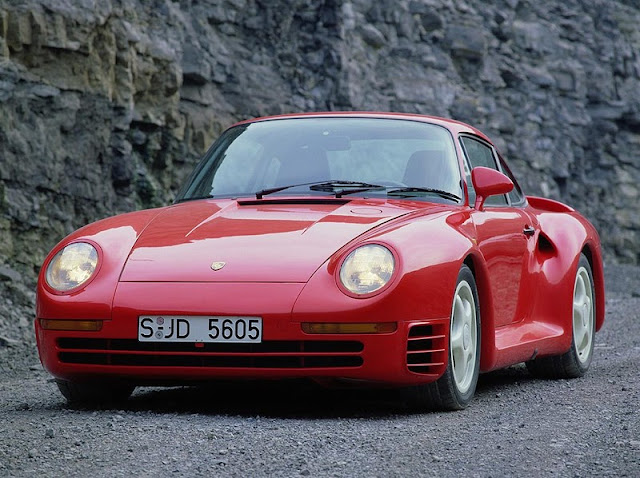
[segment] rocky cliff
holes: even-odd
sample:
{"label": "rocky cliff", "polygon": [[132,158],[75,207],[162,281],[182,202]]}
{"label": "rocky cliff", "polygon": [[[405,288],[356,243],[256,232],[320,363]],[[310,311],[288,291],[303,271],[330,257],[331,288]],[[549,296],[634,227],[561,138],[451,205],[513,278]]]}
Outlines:
{"label": "rocky cliff", "polygon": [[30,336],[34,280],[47,251],[66,234],[86,223],[111,214],[168,203],[189,170],[222,129],[237,120],[253,116],[297,111],[373,109],[434,114],[470,122],[493,138],[518,175],[526,192],[560,199],[579,209],[599,227],[609,260],[640,263],[640,6],[636,0],[173,0],[0,0],[0,336],[19,340]]}

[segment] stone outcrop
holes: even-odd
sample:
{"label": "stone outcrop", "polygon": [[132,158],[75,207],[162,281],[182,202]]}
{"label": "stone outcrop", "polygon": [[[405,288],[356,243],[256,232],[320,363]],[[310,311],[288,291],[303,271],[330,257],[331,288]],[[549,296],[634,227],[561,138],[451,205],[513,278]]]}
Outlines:
{"label": "stone outcrop", "polygon": [[223,128],[238,120],[260,115],[299,111],[368,109],[426,113],[457,118],[477,126],[494,139],[521,180],[524,192],[560,199],[584,213],[599,227],[608,260],[640,263],[640,7],[635,0],[375,0],[149,0],[0,0],[0,318],[0,335],[16,335],[15,323],[29,337],[34,281],[46,253],[65,235],[85,223],[116,213],[169,203],[193,165]]}

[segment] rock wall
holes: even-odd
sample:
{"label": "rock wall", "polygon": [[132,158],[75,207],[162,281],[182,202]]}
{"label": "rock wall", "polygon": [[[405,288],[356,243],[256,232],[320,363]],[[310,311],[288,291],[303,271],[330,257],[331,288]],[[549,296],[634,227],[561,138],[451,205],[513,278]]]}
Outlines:
{"label": "rock wall", "polygon": [[582,211],[599,227],[609,260],[640,263],[640,5],[634,0],[293,0],[0,0],[0,337],[21,339],[30,336],[34,280],[47,251],[66,234],[85,223],[116,213],[168,203],[190,169],[222,129],[241,118],[296,111],[372,109],[436,114],[470,122],[490,135],[511,163],[526,192],[560,199]]}

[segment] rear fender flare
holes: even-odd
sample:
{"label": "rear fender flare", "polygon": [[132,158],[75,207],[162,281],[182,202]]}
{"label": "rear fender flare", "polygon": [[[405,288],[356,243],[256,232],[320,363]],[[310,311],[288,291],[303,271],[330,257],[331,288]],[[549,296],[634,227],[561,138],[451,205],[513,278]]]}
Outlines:
{"label": "rear fender flare", "polygon": [[544,212],[538,215],[540,233],[552,245],[552,250],[542,250],[538,247],[535,252],[535,266],[541,275],[538,285],[537,299],[534,303],[533,316],[543,318],[557,317],[554,321],[562,326],[566,332],[564,341],[567,351],[571,345],[572,325],[572,305],[573,291],[580,255],[584,252],[592,267],[596,297],[596,330],[600,329],[604,321],[605,310],[604,279],[599,238],[595,228],[584,218],[576,212],[566,213]]}

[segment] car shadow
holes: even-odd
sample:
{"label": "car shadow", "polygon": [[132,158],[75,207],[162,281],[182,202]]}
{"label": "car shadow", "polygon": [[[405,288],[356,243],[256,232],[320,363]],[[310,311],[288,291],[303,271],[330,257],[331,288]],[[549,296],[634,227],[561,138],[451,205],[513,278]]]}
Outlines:
{"label": "car shadow", "polygon": [[[406,391],[393,389],[349,388],[328,388],[306,380],[287,380],[283,381],[227,381],[213,382],[206,385],[161,388],[155,387],[139,387],[132,397],[124,403],[108,407],[101,407],[102,410],[118,410],[138,412],[219,415],[253,417],[322,419],[327,418],[384,418],[392,416],[444,412],[415,409],[407,399]],[[503,392],[526,386],[535,380],[522,365],[481,375],[472,407],[492,402]]]}
{"label": "car shadow", "polygon": [[480,375],[476,391],[476,398],[481,398],[495,395],[496,393],[512,391],[517,388],[526,387],[539,380],[531,375],[527,370],[524,364],[519,364],[507,368],[498,370]]}
{"label": "car shadow", "polygon": [[311,382],[298,380],[271,382],[252,381],[246,382],[218,382],[204,386],[165,388],[141,388],[126,404],[125,409],[136,411],[152,411],[162,413],[191,413],[255,417],[298,418],[381,417],[407,413],[407,407],[397,390],[375,389],[338,389],[326,388]]}

